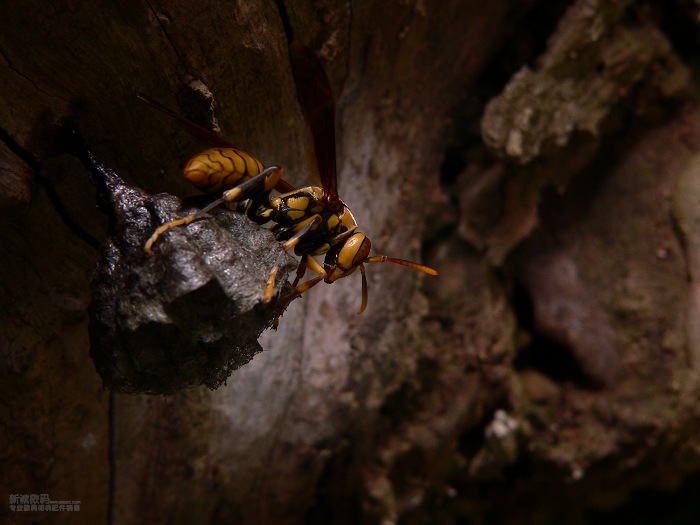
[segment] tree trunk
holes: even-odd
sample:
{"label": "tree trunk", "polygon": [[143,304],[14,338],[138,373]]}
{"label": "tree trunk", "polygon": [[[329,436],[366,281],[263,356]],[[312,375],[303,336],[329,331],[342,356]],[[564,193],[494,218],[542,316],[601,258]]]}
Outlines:
{"label": "tree trunk", "polygon": [[[689,81],[697,60],[697,8],[683,3],[577,2],[442,1],[273,2],[261,0],[204,3],[131,0],[60,5],[31,1],[0,5],[1,90],[0,281],[3,423],[0,484],[9,495],[48,494],[51,500],[80,501],[80,523],[338,523],[587,522],[603,515],[628,521],[649,511],[644,502],[622,507],[636,490],[672,489],[700,469],[697,410],[700,352],[698,283],[700,195],[697,94]],[[94,190],[78,160],[61,153],[51,124],[63,117],[74,118],[97,158],[136,187],[184,196],[195,192],[178,176],[185,161],[206,146],[161,113],[137,101],[136,92],[145,93],[256,156],[265,165],[282,164],[292,185],[306,186],[314,163],[287,53],[292,39],[318,52],[337,98],[339,192],[378,253],[423,262],[441,271],[433,278],[393,265],[368,265],[369,308],[359,317],[360,276],[318,286],[290,305],[277,330],[263,333],[261,353],[214,391],[201,386],[162,397],[106,391],[89,358],[88,309],[96,243],[107,236],[106,220],[96,208]],[[31,522],[75,523],[76,513],[7,510],[2,513]],[[697,520],[691,498],[673,504],[678,519]],[[685,485],[698,487],[697,473]]]}

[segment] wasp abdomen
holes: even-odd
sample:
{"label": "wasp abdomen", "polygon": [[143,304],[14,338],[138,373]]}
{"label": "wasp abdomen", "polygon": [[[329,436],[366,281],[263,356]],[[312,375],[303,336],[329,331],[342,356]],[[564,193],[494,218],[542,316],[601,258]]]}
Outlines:
{"label": "wasp abdomen", "polygon": [[213,193],[232,188],[242,181],[257,175],[264,170],[261,163],[245,152],[236,148],[212,148],[204,151],[191,158],[183,170],[183,176],[199,189],[208,193]]}

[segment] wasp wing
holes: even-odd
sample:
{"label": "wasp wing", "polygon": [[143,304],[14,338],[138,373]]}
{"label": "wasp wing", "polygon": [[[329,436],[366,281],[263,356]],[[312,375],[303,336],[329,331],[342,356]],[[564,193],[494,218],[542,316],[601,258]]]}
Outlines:
{"label": "wasp wing", "polygon": [[329,203],[342,204],[338,196],[337,183],[335,130],[335,103],[329,80],[320,61],[311,50],[298,43],[291,43],[290,48],[290,56],[293,73],[301,106],[311,131],[318,170],[325,196]]}
{"label": "wasp wing", "polygon": [[[150,97],[141,93],[136,93],[137,98],[143,102],[159,110],[180,123],[193,135],[215,147],[224,148],[240,149],[214,133],[204,128],[190,120],[178,114]],[[275,188],[279,193],[287,193],[295,190],[296,188],[284,180],[280,179]]]}

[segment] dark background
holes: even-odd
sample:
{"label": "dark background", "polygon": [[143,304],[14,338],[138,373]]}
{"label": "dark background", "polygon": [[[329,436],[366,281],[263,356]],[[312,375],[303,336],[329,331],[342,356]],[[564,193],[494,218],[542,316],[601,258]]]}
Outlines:
{"label": "dark background", "polygon": [[[48,493],[52,500],[80,500],[81,513],[4,513],[12,523],[110,523],[696,523],[700,462],[698,431],[700,162],[696,78],[698,67],[698,5],[690,1],[549,2],[500,0],[143,2],[3,2],[0,6],[0,367],[0,486],[4,495]],[[297,100],[286,48],[293,37],[320,54],[337,97],[340,192],[378,253],[425,262],[441,271],[435,279],[390,264],[368,267],[370,303],[363,316],[354,315],[360,301],[359,276],[316,288],[290,307],[277,331],[262,335],[263,351],[214,392],[202,387],[166,396],[124,395],[105,391],[88,354],[87,310],[96,251],[85,239],[104,239],[107,227],[81,164],[55,147],[50,123],[67,116],[76,119],[96,156],[133,185],[183,196],[196,193],[178,175],[185,161],[204,146],[178,125],[134,98],[141,91],[205,126],[216,120],[223,136],[265,163],[285,165],[291,183],[302,186],[310,169],[307,133]]]}

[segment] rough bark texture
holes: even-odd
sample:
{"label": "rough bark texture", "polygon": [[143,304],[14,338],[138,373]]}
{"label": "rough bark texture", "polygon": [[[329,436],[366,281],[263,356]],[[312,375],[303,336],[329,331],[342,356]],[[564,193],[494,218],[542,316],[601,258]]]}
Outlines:
{"label": "rough bark texture", "polygon": [[[80,513],[13,512],[3,506],[0,519],[41,523],[541,523],[626,521],[649,516],[649,493],[635,501],[638,491],[677,490],[678,497],[664,507],[676,524],[698,522],[692,503],[700,469],[698,428],[700,340],[700,238],[700,114],[690,77],[697,74],[697,7],[690,2],[516,1],[240,1],[203,3],[129,0],[125,2],[51,3],[32,1],[0,3],[0,139],[0,350],[2,355],[0,477],[2,495],[47,493],[52,500],[80,500]],[[177,175],[186,159],[204,146],[163,115],[136,101],[141,91],[209,127],[268,164],[283,164],[293,185],[304,186],[310,167],[308,140],[286,53],[292,36],[320,53],[338,98],[340,192],[378,253],[424,261],[442,273],[434,280],[394,265],[369,265],[369,309],[359,317],[360,276],[317,287],[287,310],[277,331],[263,333],[260,353],[216,390],[199,387],[160,397],[107,392],[90,359],[87,316],[96,252],[89,239],[106,239],[106,220],[96,208],[94,190],[78,161],[57,151],[50,125],[60,117],[76,118],[97,159],[146,192],[193,193]]]}

